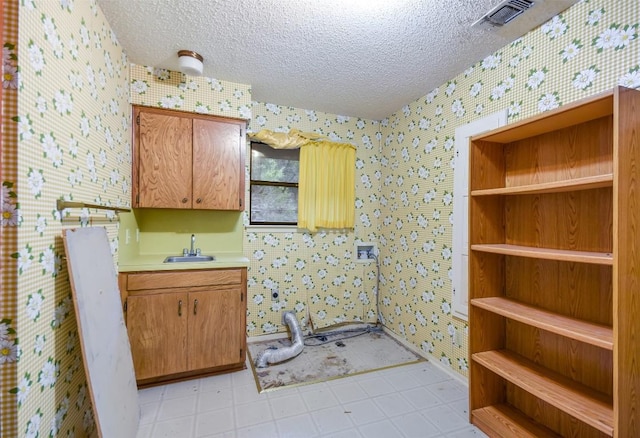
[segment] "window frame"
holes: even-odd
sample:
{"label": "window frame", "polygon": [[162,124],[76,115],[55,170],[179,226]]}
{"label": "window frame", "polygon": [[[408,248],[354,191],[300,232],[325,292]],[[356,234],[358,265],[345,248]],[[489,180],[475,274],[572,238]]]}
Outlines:
{"label": "window frame", "polygon": [[[250,165],[249,170],[249,198],[251,201],[252,197],[253,187],[281,187],[294,188],[297,190],[299,186],[299,182],[288,182],[280,181],[276,182],[272,181],[256,180],[252,179],[253,157],[253,145],[256,144],[263,145],[270,147],[267,143],[251,141],[249,151],[249,161]],[[296,217],[296,221],[292,222],[274,221],[253,221],[253,203],[250,201],[249,212],[249,226],[254,227],[267,227],[272,226],[297,227],[297,214]],[[281,149],[272,149],[275,151],[279,151]],[[299,165],[299,154],[298,156],[298,167]],[[298,206],[296,203],[296,214]],[[290,149],[286,149],[286,151],[291,151]]]}

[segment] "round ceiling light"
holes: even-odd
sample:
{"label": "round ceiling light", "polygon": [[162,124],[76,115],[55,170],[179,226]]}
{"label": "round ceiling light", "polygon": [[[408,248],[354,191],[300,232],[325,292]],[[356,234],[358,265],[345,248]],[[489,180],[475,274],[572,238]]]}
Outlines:
{"label": "round ceiling light", "polygon": [[179,64],[179,68],[181,72],[185,74],[194,76],[198,76],[202,75],[203,71],[203,57],[199,54],[193,51],[189,50],[178,50]]}

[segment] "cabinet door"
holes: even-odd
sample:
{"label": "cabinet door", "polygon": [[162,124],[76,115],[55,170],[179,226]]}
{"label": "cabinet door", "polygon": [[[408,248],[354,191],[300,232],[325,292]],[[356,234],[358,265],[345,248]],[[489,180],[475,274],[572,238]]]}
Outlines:
{"label": "cabinet door", "polygon": [[242,210],[242,200],[244,196],[244,156],[242,136],[242,127],[236,123],[199,119],[193,119],[194,136],[193,143],[193,209]]}
{"label": "cabinet door", "polygon": [[187,347],[188,293],[164,293],[135,296],[129,296],[127,300],[127,323],[136,377],[139,380],[187,371]]}
{"label": "cabinet door", "polygon": [[192,208],[192,121],[188,118],[141,111],[139,115],[138,162],[138,207],[171,208]]}
{"label": "cabinet door", "polygon": [[246,312],[241,287],[202,292],[193,292],[189,294],[191,312],[189,316],[189,367],[193,370],[239,363],[244,360],[244,352],[245,332],[244,321]]}

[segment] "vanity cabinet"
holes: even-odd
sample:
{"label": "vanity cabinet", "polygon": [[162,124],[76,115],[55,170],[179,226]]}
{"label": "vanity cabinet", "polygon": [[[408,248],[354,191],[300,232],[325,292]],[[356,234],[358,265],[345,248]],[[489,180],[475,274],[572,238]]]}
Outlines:
{"label": "vanity cabinet", "polygon": [[245,172],[246,121],[163,109],[134,106],[133,163],[132,175],[133,187],[132,205],[136,208],[202,209],[209,210],[243,210],[244,200]]}
{"label": "vanity cabinet", "polygon": [[125,302],[125,316],[138,386],[221,371],[242,369],[245,363],[246,351],[246,268],[218,269],[120,273],[119,283]]}

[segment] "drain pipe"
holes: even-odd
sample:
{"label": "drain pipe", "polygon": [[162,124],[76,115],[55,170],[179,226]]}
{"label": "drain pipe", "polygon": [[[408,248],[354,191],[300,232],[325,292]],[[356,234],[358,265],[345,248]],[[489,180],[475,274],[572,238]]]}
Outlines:
{"label": "drain pipe", "polygon": [[375,289],[376,297],[376,324],[382,324],[382,318],[380,312],[379,304],[380,284],[380,265],[379,261],[378,256],[371,251],[368,258],[373,258],[376,263],[376,291]]}
{"label": "drain pipe", "polygon": [[282,325],[287,324],[291,332],[292,346],[277,349],[271,348],[265,350],[258,355],[255,362],[257,368],[263,368],[268,367],[268,364],[273,364],[278,363],[296,356],[301,353],[304,347],[304,342],[302,332],[294,312],[290,311],[285,311],[282,315]]}

